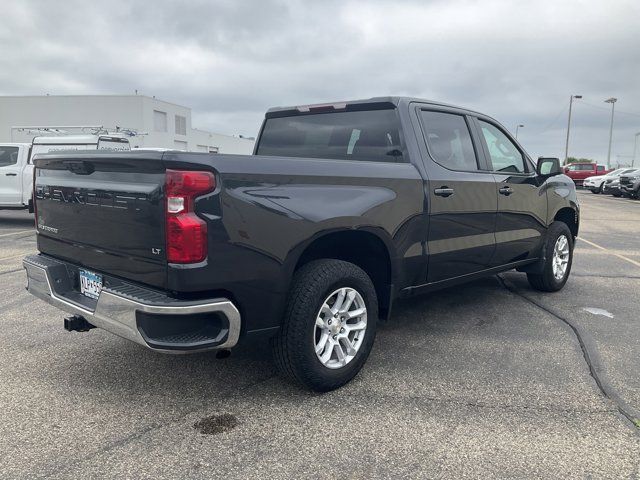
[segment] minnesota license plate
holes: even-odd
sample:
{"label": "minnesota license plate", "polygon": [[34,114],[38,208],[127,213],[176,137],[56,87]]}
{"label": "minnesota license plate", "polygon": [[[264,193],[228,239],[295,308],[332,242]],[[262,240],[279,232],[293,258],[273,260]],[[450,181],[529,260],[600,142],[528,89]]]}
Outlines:
{"label": "minnesota license plate", "polygon": [[85,270],[79,270],[80,285],[81,293],[86,296],[93,299],[98,299],[101,291],[102,285],[102,276]]}

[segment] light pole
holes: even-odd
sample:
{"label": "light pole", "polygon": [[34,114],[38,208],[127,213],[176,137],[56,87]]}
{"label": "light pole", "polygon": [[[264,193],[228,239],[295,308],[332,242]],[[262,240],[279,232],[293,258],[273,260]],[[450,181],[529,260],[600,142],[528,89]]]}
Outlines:
{"label": "light pole", "polygon": [[581,99],[583,95],[571,95],[570,100],[567,131],[565,150],[565,154],[564,165],[567,165],[568,159],[568,152],[570,132],[571,121],[572,111],[572,104],[574,99]]}
{"label": "light pole", "polygon": [[634,152],[632,162],[632,167],[635,166],[636,152],[637,154],[638,137],[640,136],[640,132],[639,132],[635,134],[634,148]]}
{"label": "light pole", "polygon": [[612,136],[614,117],[614,112],[615,104],[618,98],[612,97],[607,99],[603,102],[607,103],[611,103],[612,105],[611,117],[610,128],[609,142],[607,160],[607,169],[610,169],[610,159],[612,143]]}
{"label": "light pole", "polygon": [[519,128],[523,128],[526,126],[522,124],[518,124],[516,128],[515,137],[517,140],[518,136],[518,132]]}

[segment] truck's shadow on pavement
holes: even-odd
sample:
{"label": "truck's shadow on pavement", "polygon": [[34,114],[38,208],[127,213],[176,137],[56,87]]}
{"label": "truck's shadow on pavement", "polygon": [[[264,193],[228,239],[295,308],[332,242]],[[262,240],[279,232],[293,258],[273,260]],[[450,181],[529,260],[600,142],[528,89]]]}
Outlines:
{"label": "truck's shadow on pavement", "polygon": [[3,230],[12,228],[25,229],[34,228],[34,215],[24,211],[0,210],[0,225]]}
{"label": "truck's shadow on pavement", "polygon": [[[64,386],[78,392],[85,391],[115,397],[138,395],[161,398],[168,402],[198,400],[229,395],[269,378],[278,384],[276,388],[290,394],[298,389],[278,377],[270,356],[270,346],[265,342],[246,345],[235,349],[229,358],[217,360],[215,352],[187,355],[166,355],[153,352],[99,330],[74,335],[71,348],[77,352],[64,356],[50,368],[59,372],[48,372],[54,376],[66,376]],[[483,328],[491,324],[494,317],[486,307],[506,292],[494,277],[461,286],[398,302],[391,319],[379,325],[376,344],[363,375],[376,375],[378,369],[385,369],[400,365],[408,367],[417,362],[426,369],[435,349],[442,354],[437,363],[448,363],[447,352],[440,347],[448,337],[458,337],[473,329]]]}

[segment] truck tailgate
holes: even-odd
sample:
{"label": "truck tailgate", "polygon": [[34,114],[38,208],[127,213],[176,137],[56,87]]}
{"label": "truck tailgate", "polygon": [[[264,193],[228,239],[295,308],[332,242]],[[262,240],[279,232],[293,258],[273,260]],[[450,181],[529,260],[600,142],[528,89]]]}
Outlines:
{"label": "truck tailgate", "polygon": [[36,160],[34,191],[39,250],[43,253],[72,262],[93,271],[106,273],[161,288],[166,288],[165,224],[164,211],[164,186],[165,172],[161,152],[94,153],[88,154],[47,155]]}

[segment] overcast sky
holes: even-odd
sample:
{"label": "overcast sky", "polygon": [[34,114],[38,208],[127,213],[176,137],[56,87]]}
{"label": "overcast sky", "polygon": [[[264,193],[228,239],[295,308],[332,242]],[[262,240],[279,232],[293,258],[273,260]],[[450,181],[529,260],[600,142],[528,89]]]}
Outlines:
{"label": "overcast sky", "polygon": [[387,95],[409,95],[463,105],[493,116],[513,131],[522,122],[519,138],[531,155],[563,156],[570,94],[581,94],[584,98],[574,104],[570,155],[606,160],[611,106],[602,102],[610,96],[617,97],[612,160],[630,161],[636,132],[640,131],[640,0],[562,1],[443,0],[311,1],[167,1],[2,1],[0,28],[0,94],[127,94],[135,91],[193,108],[193,126],[222,133],[255,135],[268,106],[292,105]]}

